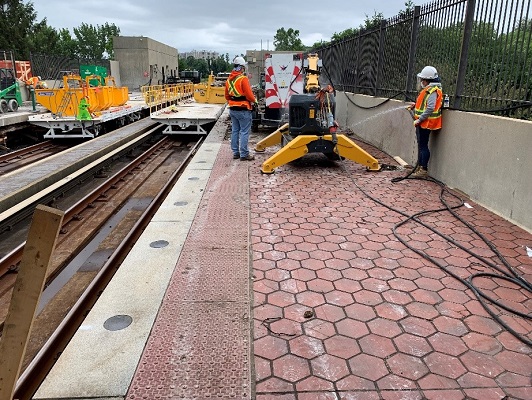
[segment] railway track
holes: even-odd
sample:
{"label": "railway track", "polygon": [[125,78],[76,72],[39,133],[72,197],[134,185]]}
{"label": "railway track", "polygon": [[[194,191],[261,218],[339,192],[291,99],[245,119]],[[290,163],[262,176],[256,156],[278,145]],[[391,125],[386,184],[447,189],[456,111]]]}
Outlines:
{"label": "railway track", "polygon": [[0,156],[0,176],[16,170],[28,165],[65,150],[68,146],[64,144],[59,144],[49,140],[1,155]]}
{"label": "railway track", "polygon": [[[178,142],[170,138],[163,138],[130,162],[66,210],[62,227],[39,307],[39,314],[35,319],[24,361],[20,387],[17,391],[17,398],[31,398],[30,392],[36,389],[35,383],[42,381],[57,356],[81,323],[84,317],[133,245],[143,229],[200,145],[202,141]],[[8,254],[0,260],[0,324],[5,320],[18,265],[22,255],[24,243],[20,243]]]}

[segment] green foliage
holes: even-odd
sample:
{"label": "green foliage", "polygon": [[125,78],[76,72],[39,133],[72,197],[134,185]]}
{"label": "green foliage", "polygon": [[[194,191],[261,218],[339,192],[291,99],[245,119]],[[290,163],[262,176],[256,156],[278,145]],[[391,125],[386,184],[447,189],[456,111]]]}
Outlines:
{"label": "green foliage", "polygon": [[120,30],[116,25],[107,23],[94,26],[83,23],[78,27],[73,29],[74,38],[67,28],[57,30],[48,26],[46,18],[38,22],[32,1],[25,2],[21,0],[0,0],[0,41],[0,49],[13,50],[16,59],[29,59],[30,52],[46,54],[60,54],[75,58],[94,59],[113,58],[113,47],[112,38],[119,35]]}
{"label": "green foliage", "polygon": [[32,36],[34,23],[35,25],[36,13],[32,3],[25,4],[18,0],[0,0],[0,32],[3,32],[0,36],[0,49],[13,50],[16,59],[22,59],[28,58],[31,50],[28,38]]}
{"label": "green foliage", "polygon": [[221,55],[214,59],[197,59],[192,56],[188,56],[187,58],[179,58],[179,71],[188,70],[196,70],[202,74],[200,75],[204,78],[208,76],[212,72],[216,75],[217,73],[222,72],[228,72],[232,69],[232,65],[229,61],[229,55],[226,53],[225,55]]}
{"label": "green foliage", "polygon": [[32,51],[47,54],[57,54],[61,53],[61,36],[55,29],[48,26],[45,17],[41,22],[35,24],[33,28],[33,34],[28,39],[29,48]]}
{"label": "green foliage", "polygon": [[290,28],[286,31],[284,27],[279,29],[278,29],[273,42],[276,51],[302,51],[306,50],[306,48],[299,37],[299,30],[295,30]]}
{"label": "green foliage", "polygon": [[106,22],[103,26],[82,23],[79,27],[73,29],[75,37],[76,47],[76,56],[80,58],[90,60],[112,58],[113,56],[113,51],[112,40],[113,36],[119,36],[120,29],[113,24],[110,25]]}

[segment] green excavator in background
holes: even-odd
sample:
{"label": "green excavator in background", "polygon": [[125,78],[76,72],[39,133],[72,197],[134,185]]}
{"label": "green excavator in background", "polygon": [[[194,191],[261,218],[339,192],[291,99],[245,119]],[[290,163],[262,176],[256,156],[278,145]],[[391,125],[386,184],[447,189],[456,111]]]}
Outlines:
{"label": "green excavator in background", "polygon": [[0,68],[0,112],[4,113],[17,111],[19,106],[22,104],[22,98],[19,81],[17,79],[13,70],[5,68]]}

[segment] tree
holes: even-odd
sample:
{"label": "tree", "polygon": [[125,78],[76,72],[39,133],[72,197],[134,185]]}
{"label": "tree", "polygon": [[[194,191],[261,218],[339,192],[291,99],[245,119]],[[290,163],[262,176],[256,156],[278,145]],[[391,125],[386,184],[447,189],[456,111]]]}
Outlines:
{"label": "tree", "polygon": [[276,51],[302,51],[306,50],[306,48],[299,37],[299,30],[295,30],[290,28],[286,31],[284,27],[277,30],[273,43]]}
{"label": "tree", "polygon": [[29,58],[30,49],[28,39],[33,32],[32,28],[36,19],[36,13],[32,3],[24,4],[19,0],[0,0],[0,32],[3,32],[0,36],[0,48],[8,50],[13,50],[17,59],[25,59]]}
{"label": "tree", "polygon": [[30,50],[36,52],[47,54],[60,54],[62,49],[61,36],[54,28],[48,26],[45,17],[41,22],[34,25],[33,32],[28,41]]}
{"label": "tree", "polygon": [[88,59],[104,59],[113,57],[112,38],[114,36],[118,36],[121,30],[113,24],[110,25],[106,22],[103,26],[83,23],[77,28],[73,29],[77,44],[76,53],[79,58]]}
{"label": "tree", "polygon": [[77,44],[76,40],[72,38],[69,30],[63,27],[59,32],[59,54],[67,56],[70,58],[76,58],[77,50]]}

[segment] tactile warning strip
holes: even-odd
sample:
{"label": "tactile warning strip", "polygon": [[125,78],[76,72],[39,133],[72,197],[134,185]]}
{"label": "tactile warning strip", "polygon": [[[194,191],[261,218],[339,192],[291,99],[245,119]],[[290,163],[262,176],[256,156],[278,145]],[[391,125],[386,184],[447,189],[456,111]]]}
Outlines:
{"label": "tactile warning strip", "polygon": [[131,399],[199,399],[218,398],[251,399],[250,334],[250,278],[248,163],[233,162],[228,144],[224,143],[219,153],[207,186],[155,323],[126,398]]}

